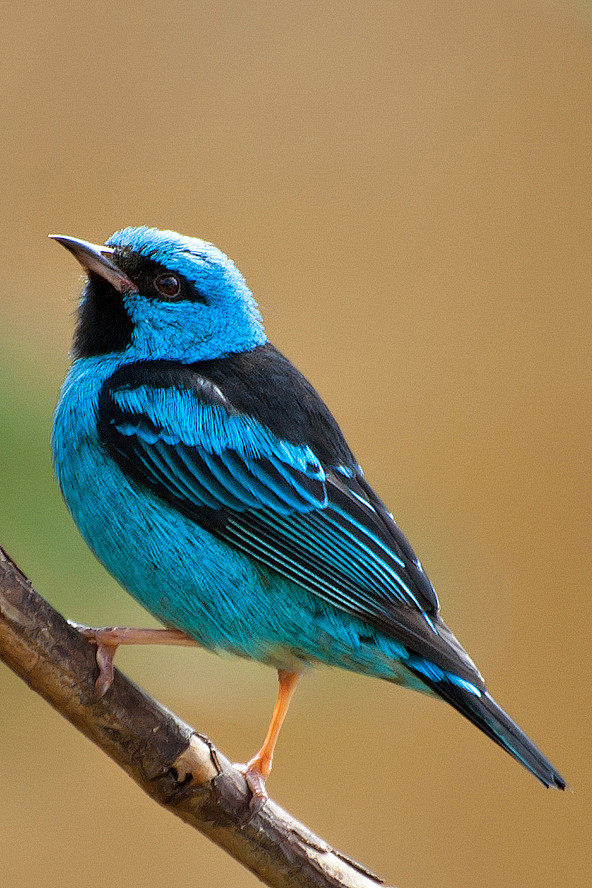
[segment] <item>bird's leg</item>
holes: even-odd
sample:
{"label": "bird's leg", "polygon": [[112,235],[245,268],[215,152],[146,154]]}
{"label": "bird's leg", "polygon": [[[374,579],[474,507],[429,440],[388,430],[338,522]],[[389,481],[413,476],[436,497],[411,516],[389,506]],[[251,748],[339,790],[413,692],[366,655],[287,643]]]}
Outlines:
{"label": "bird's leg", "polygon": [[274,750],[280,730],[288,710],[291,699],[301,677],[301,673],[284,670],[278,670],[279,689],[274,709],[267,733],[261,749],[246,765],[238,766],[243,772],[252,794],[250,806],[255,809],[260,807],[268,797],[265,784],[271,770]]}
{"label": "bird's leg", "polygon": [[112,684],[114,675],[113,668],[113,661],[118,645],[145,644],[165,644],[187,646],[196,646],[198,643],[184,632],[174,629],[143,629],[127,627],[114,627],[92,628],[70,621],[70,625],[77,629],[83,636],[97,646],[96,659],[99,670],[99,675],[94,685],[99,699],[105,694]]}

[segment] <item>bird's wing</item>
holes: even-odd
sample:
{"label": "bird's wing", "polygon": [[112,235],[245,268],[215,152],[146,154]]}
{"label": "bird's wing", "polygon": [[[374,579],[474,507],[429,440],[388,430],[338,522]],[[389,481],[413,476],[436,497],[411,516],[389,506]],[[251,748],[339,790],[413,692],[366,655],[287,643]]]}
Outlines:
{"label": "bird's wing", "polygon": [[203,375],[156,363],[123,367],[104,384],[99,401],[99,433],[104,445],[127,474],[222,539],[333,604],[406,644],[416,653],[457,674],[475,680],[475,668],[438,617],[437,596],[400,529],[364,479],[359,467],[353,462],[344,466],[323,464],[307,443],[285,441],[250,413],[235,408],[222,388]]}

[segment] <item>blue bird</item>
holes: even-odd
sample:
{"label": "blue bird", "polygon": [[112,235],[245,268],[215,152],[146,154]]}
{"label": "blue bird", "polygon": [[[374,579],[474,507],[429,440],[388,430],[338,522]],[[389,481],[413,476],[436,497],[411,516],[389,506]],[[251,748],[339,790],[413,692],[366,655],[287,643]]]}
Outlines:
{"label": "blue bird", "polygon": [[326,664],[373,676],[445,699],[546,785],[565,789],[565,780],[523,732],[492,699],[477,668],[441,618],[436,593],[404,535],[366,480],[332,414],[304,376],[267,339],[255,300],[233,262],[209,242],[143,226],[122,229],[100,247],[68,236],[55,238],[79,260],[88,276],[79,307],[71,364],[56,411],[52,440],[54,465],[64,499],[84,539],[103,565],[167,629],[87,629],[85,634],[97,644],[98,690],[104,694],[113,679],[113,655],[119,644],[158,642],[195,645],[264,662],[278,670],[279,692],[264,746],[243,769],[255,804],[263,801],[276,740],[299,676],[311,665]]}

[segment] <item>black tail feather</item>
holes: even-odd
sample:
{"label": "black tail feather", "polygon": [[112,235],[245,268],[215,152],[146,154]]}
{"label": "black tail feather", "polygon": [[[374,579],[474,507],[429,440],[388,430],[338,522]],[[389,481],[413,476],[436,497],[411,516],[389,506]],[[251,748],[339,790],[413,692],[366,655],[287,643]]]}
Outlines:
{"label": "black tail feather", "polygon": [[417,672],[417,676],[439,696],[448,702],[514,758],[527,768],[543,785],[564,790],[567,786],[566,782],[548,760],[528,737],[496,703],[486,691],[477,696],[461,686],[450,683],[445,680],[438,681],[429,679],[424,675]]}

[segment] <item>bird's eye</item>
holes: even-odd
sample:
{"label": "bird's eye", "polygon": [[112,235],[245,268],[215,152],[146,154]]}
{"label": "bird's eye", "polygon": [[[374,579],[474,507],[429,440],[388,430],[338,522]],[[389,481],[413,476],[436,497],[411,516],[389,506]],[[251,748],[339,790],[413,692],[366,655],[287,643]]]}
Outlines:
{"label": "bird's eye", "polygon": [[179,279],[176,275],[169,273],[163,273],[155,278],[154,283],[156,289],[160,295],[168,299],[176,298],[181,292],[181,284]]}

